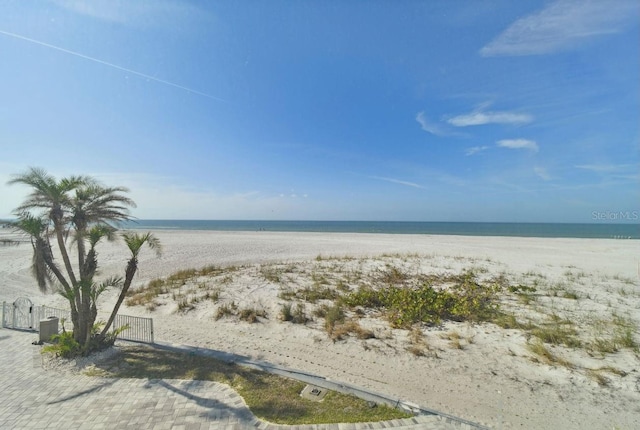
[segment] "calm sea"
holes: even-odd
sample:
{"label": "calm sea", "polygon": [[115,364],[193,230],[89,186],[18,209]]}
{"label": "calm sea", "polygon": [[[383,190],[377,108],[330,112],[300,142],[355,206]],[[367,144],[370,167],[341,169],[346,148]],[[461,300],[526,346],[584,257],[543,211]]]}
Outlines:
{"label": "calm sea", "polygon": [[640,239],[640,224],[610,224],[600,223],[580,224],[558,223],[494,223],[472,222],[400,222],[378,221],[254,221],[214,220],[137,220],[125,224],[124,228],[145,229],[204,230],[233,231],[309,232],[416,234],[486,236],[552,237]]}

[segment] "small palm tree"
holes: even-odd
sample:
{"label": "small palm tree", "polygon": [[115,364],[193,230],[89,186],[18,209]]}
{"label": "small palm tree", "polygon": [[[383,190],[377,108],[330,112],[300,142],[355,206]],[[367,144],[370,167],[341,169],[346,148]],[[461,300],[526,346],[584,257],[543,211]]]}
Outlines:
{"label": "small palm tree", "polygon": [[159,239],[149,232],[144,234],[130,233],[124,233],[122,236],[131,253],[131,256],[126,266],[124,283],[117,301],[113,309],[110,317],[99,336],[104,339],[110,328],[121,305],[124,300],[133,280],[138,268],[138,256],[142,248],[145,244],[151,249],[156,251],[156,255],[160,257],[161,248]]}
{"label": "small palm tree", "polygon": [[[152,248],[159,249],[159,241],[152,235],[125,234],[124,239],[133,255],[125,270],[124,285],[121,278],[110,278],[98,284],[94,280],[98,265],[96,247],[102,239],[111,240],[115,237],[116,229],[112,223],[130,220],[129,207],[135,207],[135,203],[123,194],[129,190],[123,187],[105,187],[93,178],[86,176],[74,176],[57,180],[42,169],[31,168],[26,173],[15,175],[8,184],[22,184],[31,187],[31,192],[25,200],[14,212],[18,219],[13,225],[15,229],[29,236],[34,251],[32,269],[40,289],[45,292],[56,280],[60,285],[60,292],[68,301],[70,305],[74,339],[83,347],[84,352],[89,352],[92,331],[97,315],[97,300],[101,293],[112,287],[122,287],[121,296],[103,333],[97,339],[104,340],[104,335],[112,323],[137,270],[137,258],[141,248],[146,243]],[[60,268],[53,257],[53,249],[50,240],[54,236],[65,269]],[[75,269],[69,257],[68,246],[75,246],[79,257]],[[68,242],[69,235],[73,241]]]}

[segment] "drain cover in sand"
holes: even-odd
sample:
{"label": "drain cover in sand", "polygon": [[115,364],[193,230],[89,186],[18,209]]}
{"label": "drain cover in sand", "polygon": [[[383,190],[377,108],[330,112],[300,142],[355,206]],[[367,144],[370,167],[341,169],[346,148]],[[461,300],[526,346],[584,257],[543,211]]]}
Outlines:
{"label": "drain cover in sand", "polygon": [[302,391],[300,395],[304,398],[309,400],[316,401],[321,401],[325,396],[328,391],[324,388],[319,387],[312,385],[307,385]]}

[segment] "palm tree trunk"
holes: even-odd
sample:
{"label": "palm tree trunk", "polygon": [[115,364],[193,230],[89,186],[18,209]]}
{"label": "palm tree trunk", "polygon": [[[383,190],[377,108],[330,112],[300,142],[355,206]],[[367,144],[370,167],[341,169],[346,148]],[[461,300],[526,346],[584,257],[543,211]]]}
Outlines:
{"label": "palm tree trunk", "polygon": [[61,253],[65,267],[72,285],[75,287],[77,282],[70,260],[69,256],[67,252],[65,243],[63,235],[63,226],[59,220],[54,220],[54,228],[60,253]]}
{"label": "palm tree trunk", "polygon": [[137,270],[138,260],[134,255],[129,261],[127,265],[125,279],[123,286],[117,301],[113,309],[109,319],[106,324],[99,336],[99,340],[101,341],[105,338],[108,331],[113,323],[119,309],[125,298]]}

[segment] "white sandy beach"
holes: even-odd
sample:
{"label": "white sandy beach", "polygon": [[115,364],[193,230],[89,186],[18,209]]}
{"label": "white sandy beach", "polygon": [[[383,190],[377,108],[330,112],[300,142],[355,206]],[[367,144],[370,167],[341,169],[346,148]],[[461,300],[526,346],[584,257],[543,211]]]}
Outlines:
{"label": "white sandy beach", "polygon": [[[522,330],[507,330],[492,324],[447,323],[442,327],[422,327],[427,352],[423,357],[408,352],[409,336],[406,330],[392,330],[384,319],[367,316],[360,322],[375,333],[375,339],[362,340],[352,337],[332,342],[318,320],[306,325],[283,322],[277,317],[284,301],[278,296],[284,288],[297,288],[295,273],[282,282],[271,282],[262,275],[265,268],[277,268],[279,264],[295,265],[310,272],[321,270],[373,270],[393,266],[414,274],[458,273],[472,267],[486,278],[503,273],[515,284],[536,285],[536,299],[526,306],[510,299],[503,306],[523,318],[555,315],[574,322],[583,342],[606,337],[606,322],[620,317],[634,324],[633,339],[640,344],[640,259],[640,240],[518,238],[368,234],[182,231],[155,231],[163,246],[162,258],[143,250],[135,283],[136,288],[152,279],[167,276],[179,270],[213,265],[242,267],[225,280],[197,280],[215,283],[221,293],[219,302],[195,300],[191,311],[181,312],[170,294],[159,298],[154,311],[144,306],[123,306],[121,313],[154,318],[156,339],[232,352],[328,377],[484,424],[493,428],[552,429],[640,429],[640,353],[626,347],[608,354],[595,354],[584,349],[549,345],[549,349],[571,365],[544,362],[527,348],[531,338]],[[40,294],[29,272],[31,247],[27,245],[0,247],[0,301],[13,302],[18,296],[27,296],[37,305],[65,307],[65,300],[54,294]],[[127,255],[123,243],[99,247],[99,262],[103,275],[123,274]],[[252,324],[233,317],[214,319],[216,307],[232,301],[238,305],[263,308],[269,317]],[[108,308],[116,295],[105,296],[103,308]]]}

